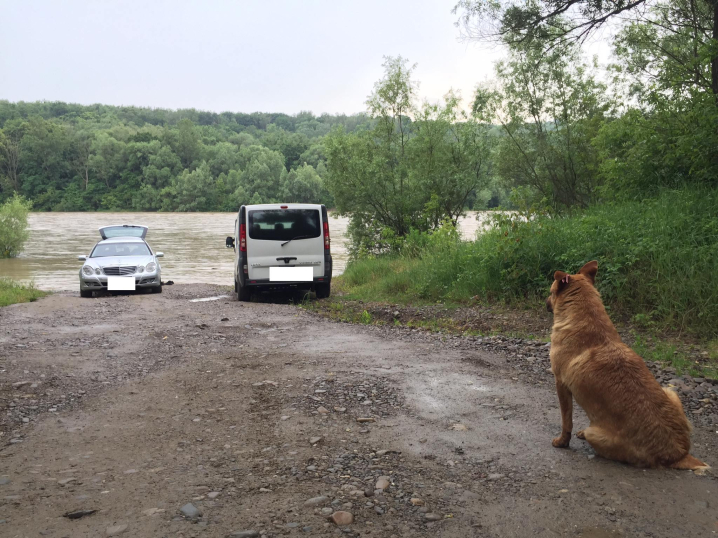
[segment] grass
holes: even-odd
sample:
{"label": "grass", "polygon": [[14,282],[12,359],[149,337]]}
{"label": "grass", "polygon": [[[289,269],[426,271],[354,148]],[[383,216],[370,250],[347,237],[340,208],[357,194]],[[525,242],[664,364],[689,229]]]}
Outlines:
{"label": "grass", "polygon": [[401,304],[430,304],[438,301],[448,304],[466,304],[475,299],[512,305],[539,304],[547,294],[555,270],[574,272],[591,259],[599,260],[597,284],[609,312],[650,330],[689,333],[707,339],[718,337],[718,273],[714,266],[718,253],[718,218],[714,215],[718,202],[718,191],[681,190],[664,192],[655,199],[602,205],[565,217],[532,214],[530,218],[502,217],[494,228],[468,243],[449,233],[432,234],[418,255],[409,256],[396,254],[358,260],[349,265],[341,280],[346,293],[353,299],[383,301]]}
{"label": "grass", "polygon": [[[495,228],[479,236],[476,241],[461,241],[457,235],[448,230],[408,240],[396,253],[355,260],[349,264],[344,274],[332,282],[337,296],[322,313],[340,321],[381,324],[387,321],[375,316],[370,304],[393,304],[417,307],[440,304],[447,310],[476,305],[496,311],[523,312],[513,324],[494,323],[484,334],[542,334],[521,324],[542,308],[555,270],[574,272],[591,259],[599,260],[597,284],[610,316],[625,334],[633,330],[633,348],[646,359],[675,367],[678,375],[685,373],[718,378],[718,271],[714,270],[718,254],[718,219],[714,213],[718,203],[718,190],[669,190],[652,199],[601,205],[563,217],[533,214],[527,218],[499,217]],[[466,327],[452,319],[452,312],[442,312],[433,319],[391,322],[432,330],[466,333]]]}
{"label": "grass", "polygon": [[9,279],[4,278],[0,280],[0,307],[2,307],[17,303],[33,302],[49,293],[36,289],[33,284],[27,285],[21,284]]}

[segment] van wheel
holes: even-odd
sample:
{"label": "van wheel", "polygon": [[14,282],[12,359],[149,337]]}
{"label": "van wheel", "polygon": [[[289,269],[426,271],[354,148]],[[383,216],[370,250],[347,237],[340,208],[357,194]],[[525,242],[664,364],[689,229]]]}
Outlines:
{"label": "van wheel", "polygon": [[238,301],[244,302],[248,302],[251,298],[251,292],[244,286],[239,285],[235,286],[237,287],[237,295]]}
{"label": "van wheel", "polygon": [[330,297],[330,290],[331,286],[330,282],[325,284],[320,284],[316,285],[315,291],[317,299],[322,299]]}
{"label": "van wheel", "polygon": [[90,298],[93,296],[93,292],[91,290],[85,291],[87,290],[80,290],[80,296],[83,298]]}
{"label": "van wheel", "polygon": [[235,293],[238,293],[239,291],[239,286],[237,281],[235,278],[234,283],[234,289]]}

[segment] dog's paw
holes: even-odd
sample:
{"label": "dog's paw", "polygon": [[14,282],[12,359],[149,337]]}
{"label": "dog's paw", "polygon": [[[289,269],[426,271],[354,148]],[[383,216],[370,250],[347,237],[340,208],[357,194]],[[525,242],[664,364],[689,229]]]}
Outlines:
{"label": "dog's paw", "polygon": [[576,436],[578,439],[585,440],[585,435],[584,430],[579,430],[581,431],[576,432]]}
{"label": "dog's paw", "polygon": [[570,439],[570,434],[566,434],[568,435],[562,435],[558,437],[553,439],[552,444],[554,447],[559,448],[565,448],[569,447]]}

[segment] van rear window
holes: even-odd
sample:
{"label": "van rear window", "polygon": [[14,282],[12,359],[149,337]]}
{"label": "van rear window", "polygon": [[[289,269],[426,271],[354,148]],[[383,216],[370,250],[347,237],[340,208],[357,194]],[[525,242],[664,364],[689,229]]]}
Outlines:
{"label": "van rear window", "polygon": [[282,241],[301,238],[315,238],[321,235],[319,211],[311,209],[287,209],[285,210],[259,210],[249,211],[249,237],[252,239]]}

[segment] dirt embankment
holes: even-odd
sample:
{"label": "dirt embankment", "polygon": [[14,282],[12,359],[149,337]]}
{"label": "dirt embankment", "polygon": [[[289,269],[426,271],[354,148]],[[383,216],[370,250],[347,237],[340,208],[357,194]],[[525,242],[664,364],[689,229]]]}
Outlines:
{"label": "dirt embankment", "polygon": [[[125,536],[444,536],[714,536],[718,529],[714,500],[718,484],[713,476],[674,471],[643,471],[596,458],[587,443],[574,439],[570,450],[553,449],[550,442],[561,426],[545,344],[504,337],[455,337],[403,327],[353,325],[331,322],[287,304],[239,303],[228,296],[209,301],[192,300],[229,294],[227,290],[209,286],[173,286],[160,295],[112,296],[87,300],[65,293],[0,310],[0,404],[2,408],[0,467],[0,536]],[[694,455],[718,465],[716,385],[681,381],[694,391],[682,395],[694,427]],[[586,420],[578,411],[577,428]]]}

